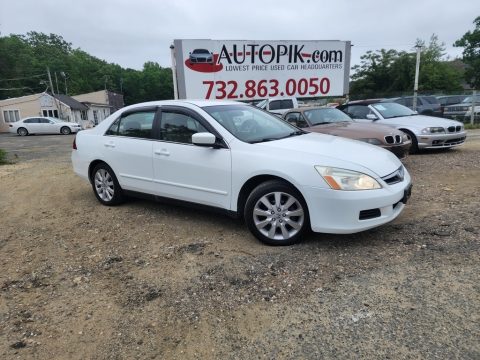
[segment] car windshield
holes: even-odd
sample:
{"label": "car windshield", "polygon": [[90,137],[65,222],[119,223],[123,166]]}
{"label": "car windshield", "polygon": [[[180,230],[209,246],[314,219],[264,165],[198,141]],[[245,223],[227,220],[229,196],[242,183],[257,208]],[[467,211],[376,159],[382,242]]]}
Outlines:
{"label": "car windshield", "polygon": [[311,126],[328,123],[333,123],[351,121],[353,120],[343,112],[337,109],[333,108],[323,108],[321,109],[316,109],[308,110],[304,111],[304,114]]}
{"label": "car windshield", "polygon": [[58,119],[49,117],[48,120],[52,121],[56,123],[62,122]]}
{"label": "car windshield", "polygon": [[205,49],[197,49],[192,52],[195,54],[209,54],[209,51]]}
{"label": "car windshield", "polygon": [[[472,101],[472,96],[469,96],[463,100],[462,103],[471,103]],[[476,97],[475,95],[474,102],[480,102],[480,97],[478,94]]]}
{"label": "car windshield", "polygon": [[416,115],[416,113],[410,109],[405,106],[401,105],[397,103],[385,103],[377,103],[370,105],[374,108],[381,114],[384,119],[399,117],[409,116]]}
{"label": "car windshield", "polygon": [[238,104],[240,105],[227,105],[209,106],[202,108],[210,115],[221,125],[233,135],[240,140],[245,142],[252,143],[270,141],[297,135],[303,134],[304,132],[282,120],[278,117],[256,108],[252,106]]}

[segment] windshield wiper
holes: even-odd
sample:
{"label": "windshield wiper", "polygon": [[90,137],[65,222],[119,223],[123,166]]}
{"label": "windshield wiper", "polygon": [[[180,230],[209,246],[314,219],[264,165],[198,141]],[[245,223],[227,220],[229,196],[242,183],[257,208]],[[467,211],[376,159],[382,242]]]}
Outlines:
{"label": "windshield wiper", "polygon": [[285,136],[274,138],[264,138],[257,140],[248,142],[252,144],[257,143],[272,141],[276,140],[283,139],[290,137],[306,134],[306,132],[302,130],[299,130],[292,132]]}
{"label": "windshield wiper", "polygon": [[320,123],[316,123],[312,124],[313,126],[326,124],[330,124],[332,122],[318,122]]}

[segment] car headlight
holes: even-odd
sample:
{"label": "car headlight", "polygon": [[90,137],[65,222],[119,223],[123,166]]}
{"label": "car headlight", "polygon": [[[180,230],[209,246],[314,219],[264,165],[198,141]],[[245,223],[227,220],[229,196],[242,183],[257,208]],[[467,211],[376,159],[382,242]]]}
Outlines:
{"label": "car headlight", "polygon": [[315,168],[317,171],[329,185],[332,189],[337,190],[353,191],[358,190],[367,190],[380,189],[381,185],[373,178],[368,175],[358,172],[339,168],[320,166],[316,165]]}
{"label": "car headlight", "polygon": [[422,129],[421,133],[424,134],[430,134],[441,133],[445,133],[445,129],[442,127],[428,127],[423,129]]}
{"label": "car headlight", "polygon": [[373,145],[381,145],[382,143],[379,139],[373,138],[363,138],[361,139],[356,139],[359,141],[366,142]]}

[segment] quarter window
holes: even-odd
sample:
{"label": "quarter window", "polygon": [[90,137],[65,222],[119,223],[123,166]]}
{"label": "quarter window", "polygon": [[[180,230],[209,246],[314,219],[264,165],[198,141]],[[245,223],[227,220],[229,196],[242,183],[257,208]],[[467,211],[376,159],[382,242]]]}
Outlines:
{"label": "quarter window", "polygon": [[183,113],[170,111],[162,111],[161,130],[161,139],[167,141],[190,144],[192,143],[192,135],[199,132],[208,132],[200,122],[193,118]]}

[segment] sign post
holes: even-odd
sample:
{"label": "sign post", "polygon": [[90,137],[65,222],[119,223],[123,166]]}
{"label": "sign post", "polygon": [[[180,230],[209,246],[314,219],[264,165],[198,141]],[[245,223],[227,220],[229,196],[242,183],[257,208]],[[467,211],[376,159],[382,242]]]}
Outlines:
{"label": "sign post", "polygon": [[178,95],[179,99],[217,99],[250,100],[277,97],[314,97],[343,96],[349,93],[350,41],[294,41],[200,40],[174,40],[175,55],[173,60],[176,70]]}

